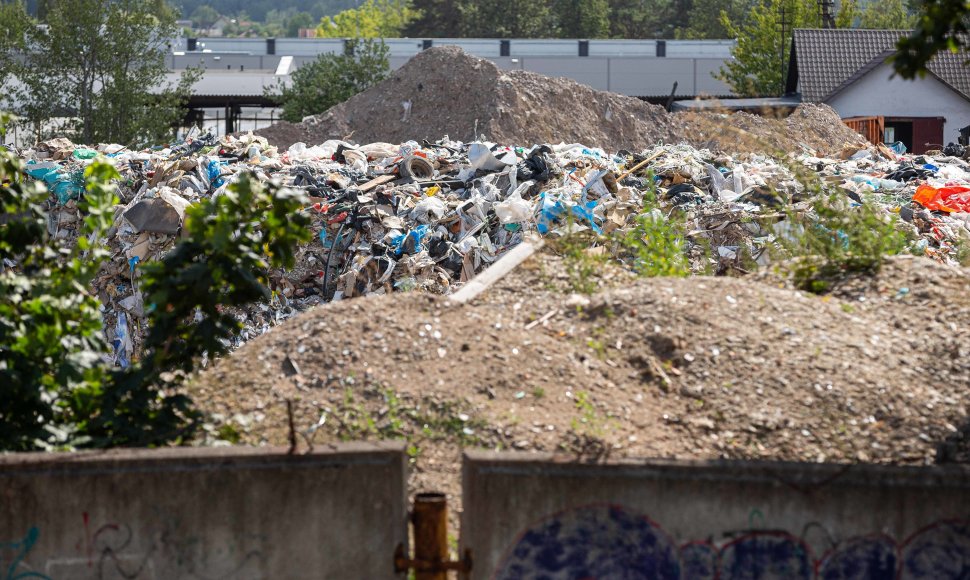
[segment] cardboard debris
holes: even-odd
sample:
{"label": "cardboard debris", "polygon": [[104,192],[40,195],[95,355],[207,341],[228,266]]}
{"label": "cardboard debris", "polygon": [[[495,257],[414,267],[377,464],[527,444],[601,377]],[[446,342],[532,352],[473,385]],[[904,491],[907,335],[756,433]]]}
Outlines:
{"label": "cardboard debris", "polygon": [[[174,247],[188,207],[206,197],[222,195],[242,172],[255,172],[259,179],[276,179],[307,194],[313,202],[304,209],[311,217],[313,242],[298,249],[295,269],[272,274],[273,301],[238,310],[244,326],[237,345],[314,305],[332,300],[413,290],[449,294],[472,281],[531,236],[555,237],[580,229],[603,235],[624,235],[647,210],[658,220],[676,210],[687,222],[686,249],[694,273],[745,273],[746,259],[767,265],[770,247],[793,232],[785,220],[787,211],[808,211],[812,195],[788,166],[795,163],[818,175],[824,187],[844,193],[847,205],[863,199],[897,215],[919,238],[917,250],[944,263],[957,263],[958,240],[970,238],[968,213],[930,210],[957,207],[961,186],[970,186],[970,165],[961,157],[967,150],[949,148],[936,157],[899,154],[887,147],[847,147],[838,159],[795,153],[783,162],[764,155],[732,155],[682,144],[659,145],[640,151],[609,152],[577,143],[523,145],[455,141],[356,144],[334,139],[310,146],[299,142],[282,153],[259,137],[249,135],[216,139],[196,136],[168,149],[132,151],[117,145],[100,145],[122,175],[115,225],[105,241],[114,256],[93,283],[105,304],[105,331],[127,350],[114,354],[119,363],[137,355],[144,327],[145,306],[138,288],[140,265],[157,259]],[[31,176],[75,188],[52,192],[52,236],[73,238],[80,222],[73,193],[80,191],[72,180],[92,160],[67,140],[52,140],[22,152]],[[645,206],[644,200],[656,197],[663,211]],[[51,161],[51,152],[67,151],[60,161]],[[925,195],[913,201],[918,186]]]}

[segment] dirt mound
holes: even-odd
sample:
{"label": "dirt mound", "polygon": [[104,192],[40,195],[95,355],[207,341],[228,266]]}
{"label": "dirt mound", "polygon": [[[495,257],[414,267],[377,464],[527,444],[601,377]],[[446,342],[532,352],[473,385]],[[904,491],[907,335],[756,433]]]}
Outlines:
{"label": "dirt mound", "polygon": [[791,152],[800,152],[807,148],[815,151],[831,153],[840,150],[845,143],[865,143],[864,139],[857,133],[846,126],[835,111],[826,104],[802,104],[787,117],[781,119],[744,112],[737,112],[730,115],[706,112],[692,112],[674,113],[675,124],[679,126],[684,139],[696,147],[735,153],[761,153],[781,155]]}
{"label": "dirt mound", "polygon": [[[598,91],[566,79],[554,79],[526,71],[502,71],[490,61],[473,57],[456,47],[436,47],[420,53],[384,81],[319,115],[307,119],[302,123],[317,142],[348,136],[360,143],[383,141],[396,143],[414,139],[436,140],[445,135],[468,142],[482,133],[495,142],[524,144],[571,141],[612,149],[635,145],[641,147],[670,137],[666,115],[661,108],[630,97]],[[275,140],[277,131],[270,127],[259,134]],[[404,103],[410,103],[410,111],[406,110]]]}
{"label": "dirt mound", "polygon": [[279,121],[268,127],[255,131],[256,134],[265,137],[269,141],[270,145],[280,146],[284,149],[297,142],[311,143],[317,143],[318,141],[315,135],[311,132],[307,126],[301,123],[294,123],[286,121]]}
{"label": "dirt mound", "polygon": [[297,429],[312,434],[317,445],[340,439],[408,438],[413,464],[412,488],[458,491],[459,453],[463,445],[577,453],[689,458],[767,458],[792,460],[923,464],[958,459],[966,446],[959,441],[970,409],[968,352],[970,321],[969,273],[917,258],[894,258],[878,277],[848,281],[829,296],[819,297],[779,287],[779,280],[708,278],[631,280],[620,272],[602,279],[615,285],[587,299],[563,291],[567,274],[556,256],[546,255],[531,260],[472,305],[454,306],[446,299],[423,295],[371,297],[319,307],[256,339],[200,376],[193,387],[196,401],[251,444],[286,444],[285,399],[295,399]]}
{"label": "dirt mound", "polygon": [[[743,113],[727,116],[708,113],[667,114],[662,108],[631,97],[596,90],[568,79],[548,77],[528,71],[503,71],[490,61],[471,56],[456,47],[434,47],[418,54],[386,80],[319,115],[305,119],[301,124],[278,124],[256,132],[284,149],[297,140],[316,144],[332,138],[348,138],[360,143],[382,141],[394,143],[420,139],[436,140],[444,136],[468,142],[481,134],[498,143],[525,145],[540,143],[577,142],[611,151],[626,148],[638,151],[658,143],[688,142],[696,146],[707,146],[731,152],[793,151],[802,143],[814,148],[840,147],[846,141],[858,141],[860,137],[845,126],[828,106],[803,106],[788,120],[776,120]],[[749,138],[741,139],[731,128],[741,129]]]}

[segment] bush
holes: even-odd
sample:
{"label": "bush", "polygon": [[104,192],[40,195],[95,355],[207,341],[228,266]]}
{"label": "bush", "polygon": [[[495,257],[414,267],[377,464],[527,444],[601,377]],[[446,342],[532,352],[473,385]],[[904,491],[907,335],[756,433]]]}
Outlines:
{"label": "bush", "polygon": [[271,297],[266,281],[269,268],[292,267],[296,243],[309,240],[308,217],[299,211],[307,203],[302,193],[285,189],[275,182],[264,184],[245,174],[225,194],[188,208],[184,227],[185,238],[160,262],[143,265],[142,287],[146,295],[149,328],[142,360],[126,369],[108,369],[100,359],[109,349],[101,335],[100,303],[90,291],[90,283],[108,253],[89,240],[101,240],[110,226],[116,199],[110,180],[120,177],[108,161],[96,160],[84,172],[86,194],[80,204],[86,214],[76,245],[48,238],[44,205],[47,195],[42,185],[25,181],[22,162],[7,151],[0,151],[0,200],[3,209],[0,218],[0,336],[0,451],[80,447],[153,446],[184,442],[194,433],[200,419],[179,387],[204,355],[214,356],[224,352],[231,336],[242,326],[225,308]]}
{"label": "bush", "polygon": [[897,217],[886,215],[866,202],[852,207],[844,195],[818,193],[809,211],[798,215],[790,213],[788,222],[791,226],[790,234],[782,237],[782,245],[795,259],[788,265],[796,287],[803,290],[818,293],[826,292],[833,282],[849,274],[878,272],[887,256],[905,253],[910,246],[911,238],[897,227]]}
{"label": "bush", "polygon": [[[101,239],[110,225],[112,207],[117,200],[109,180],[118,175],[111,165],[100,161],[90,164],[84,174],[86,194],[80,206],[87,214],[81,225],[77,244],[72,247],[63,241],[49,239],[45,206],[47,191],[41,183],[26,181],[22,162],[8,151],[0,151],[0,203],[0,259],[4,262],[0,276],[0,384],[4,387],[0,401],[0,449],[23,450],[84,443],[86,439],[79,433],[74,419],[87,393],[98,392],[103,386],[106,373],[99,356],[108,348],[101,337],[100,302],[90,292],[89,283],[107,256],[107,251],[87,241]],[[0,128],[12,119],[8,116],[0,115]]]}
{"label": "bush", "polygon": [[388,49],[383,40],[365,39],[350,41],[348,54],[322,54],[315,60],[298,68],[292,75],[292,83],[289,87],[279,84],[267,93],[279,101],[283,109],[282,119],[297,123],[307,116],[323,112],[386,78],[389,72]]}
{"label": "bush", "polygon": [[632,268],[638,275],[646,277],[666,276],[683,277],[691,274],[686,256],[683,219],[677,220],[677,209],[672,210],[671,215],[665,216],[657,204],[655,190],[652,186],[645,194],[643,212],[635,218],[635,225],[620,239],[621,245],[632,258]]}

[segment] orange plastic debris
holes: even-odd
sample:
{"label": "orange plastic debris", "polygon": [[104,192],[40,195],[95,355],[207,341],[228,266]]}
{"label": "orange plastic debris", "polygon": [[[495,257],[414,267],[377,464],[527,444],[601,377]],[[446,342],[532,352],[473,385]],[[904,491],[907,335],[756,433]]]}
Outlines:
{"label": "orange plastic debris", "polygon": [[928,209],[949,212],[970,212],[970,187],[960,186],[947,186],[936,188],[926,184],[921,184],[916,191],[913,200]]}

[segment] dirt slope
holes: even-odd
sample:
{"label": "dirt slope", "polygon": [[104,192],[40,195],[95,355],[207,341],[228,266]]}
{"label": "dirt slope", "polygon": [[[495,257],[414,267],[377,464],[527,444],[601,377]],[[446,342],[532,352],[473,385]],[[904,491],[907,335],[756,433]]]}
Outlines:
{"label": "dirt slope", "polygon": [[604,278],[602,292],[587,298],[563,292],[566,278],[558,257],[546,256],[529,262],[474,304],[457,308],[442,298],[416,294],[364,298],[318,307],[253,341],[200,376],[192,389],[198,403],[249,444],[286,444],[285,399],[295,400],[297,429],[318,444],[348,438],[408,438],[412,460],[412,489],[458,492],[460,449],[466,445],[575,453],[690,458],[721,457],[918,464],[965,459],[966,445],[958,442],[970,411],[970,294],[967,271],[950,269],[924,259],[894,258],[878,277],[847,282],[826,298],[793,291],[776,280],[710,278],[630,280],[624,273]]}
{"label": "dirt slope", "polygon": [[[444,135],[467,142],[482,134],[494,142],[527,146],[536,143],[578,142],[612,151],[624,148],[639,150],[659,142],[687,142],[697,145],[710,145],[730,151],[764,151],[770,148],[790,152],[803,143],[813,148],[841,147],[844,142],[860,140],[828,106],[806,105],[789,122],[740,113],[728,116],[706,113],[667,114],[661,107],[627,96],[597,90],[565,78],[553,78],[526,71],[504,71],[488,60],[473,57],[456,47],[443,46],[421,52],[384,81],[323,113],[296,124],[282,123],[256,132],[284,148],[297,141],[319,143],[331,138],[348,138],[360,143],[380,141],[397,143],[409,140],[438,139]],[[745,131],[748,138],[739,138],[737,130]]]}

